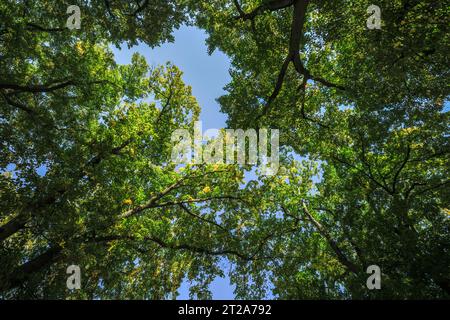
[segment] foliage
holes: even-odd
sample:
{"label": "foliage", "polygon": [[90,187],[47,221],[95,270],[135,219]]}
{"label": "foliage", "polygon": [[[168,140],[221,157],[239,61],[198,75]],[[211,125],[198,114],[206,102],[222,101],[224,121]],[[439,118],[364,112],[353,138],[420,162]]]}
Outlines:
{"label": "foliage", "polygon": [[[78,1],[83,13],[81,30],[65,29],[67,2],[0,1],[0,171],[0,296],[4,298],[75,298],[82,299],[139,298],[152,299],[175,298],[183,279],[191,281],[191,297],[211,298],[208,286],[216,276],[223,276],[224,257],[231,265],[229,274],[238,298],[260,298],[271,290],[275,297],[284,299],[411,298],[449,298],[450,289],[449,159],[448,123],[449,37],[447,18],[450,12],[444,1],[406,0],[378,0],[382,15],[382,29],[369,31],[366,26],[368,1],[278,0],[144,1]],[[226,86],[227,94],[218,99],[233,128],[280,128],[282,166],[277,175],[243,182],[244,169],[234,165],[176,166],[170,162],[171,150],[170,133],[179,128],[192,129],[201,111],[189,87],[182,82],[182,72],[171,64],[150,68],[143,57],[135,54],[130,65],[117,65],[109,46],[143,42],[153,47],[172,39],[171,32],[183,23],[193,23],[207,31],[209,51],[220,49],[232,59],[231,82]],[[66,267],[72,263],[82,266],[82,289],[71,292],[66,288]],[[366,268],[375,264],[382,269],[382,290],[368,290]]]}

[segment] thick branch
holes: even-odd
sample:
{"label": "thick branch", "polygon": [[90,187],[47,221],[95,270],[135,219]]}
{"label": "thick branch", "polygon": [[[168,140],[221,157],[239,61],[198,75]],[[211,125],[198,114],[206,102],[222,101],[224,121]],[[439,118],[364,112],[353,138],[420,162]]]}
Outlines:
{"label": "thick branch", "polygon": [[[70,86],[74,85],[75,86],[84,84],[82,83],[71,80],[67,80],[65,81],[56,81],[52,83],[48,84],[40,85],[21,85],[13,83],[0,82],[0,89],[6,89],[13,90],[13,92],[22,92],[39,93],[50,92]],[[87,82],[86,85],[95,84],[101,84],[109,81],[97,80],[99,81],[95,81]]]}
{"label": "thick branch", "polygon": [[20,230],[22,230],[25,226],[29,218],[29,215],[25,214],[19,214],[19,215],[10,220],[1,226],[0,227],[0,242],[4,241],[6,239]]}
{"label": "thick branch", "polygon": [[43,27],[34,23],[27,23],[26,25],[28,30],[32,31],[49,32],[61,32],[69,29],[65,28],[49,28]]}
{"label": "thick branch", "polygon": [[26,112],[29,116],[35,115],[36,112],[27,106],[24,105],[11,99],[8,95],[3,93],[2,95],[8,104],[16,108]]}
{"label": "thick branch", "polygon": [[248,13],[245,13],[242,9],[237,0],[234,0],[234,3],[238,10],[240,15],[235,17],[235,19],[250,20],[252,20],[257,16],[261,14],[266,11],[277,11],[291,6],[294,4],[294,0],[275,0],[264,3],[259,6]]}
{"label": "thick branch", "polygon": [[12,271],[9,278],[4,280],[0,281],[0,292],[2,292],[10,290],[20,286],[26,282],[32,275],[46,268],[52,264],[60,255],[61,251],[61,247],[57,246],[50,248],[46,251],[35,258],[23,264]]}
{"label": "thick branch", "polygon": [[12,83],[0,83],[0,88],[5,89],[9,89],[13,90],[17,92],[30,92],[32,93],[49,92],[53,91],[69,86],[76,84],[71,80],[67,81],[65,81],[60,83],[49,85],[20,85]]}
{"label": "thick branch", "polygon": [[355,274],[359,272],[359,268],[352,262],[350,261],[339,247],[336,242],[328,232],[312,215],[309,211],[305,203],[302,203],[303,211],[308,218],[313,224],[321,235],[325,238],[337,256],[338,260],[351,272]]}
{"label": "thick branch", "polygon": [[[303,36],[303,32],[309,0],[295,0],[290,5],[294,4],[294,12],[292,21],[288,55],[284,61],[280,72],[278,76],[275,88],[264,107],[263,112],[258,117],[258,119],[267,114],[270,108],[272,103],[280,93],[289,64],[292,62],[297,72],[303,76],[303,81],[304,85],[310,79],[320,83],[325,86],[338,89],[345,90],[344,87],[330,82],[320,77],[311,75],[308,69],[304,67],[300,57],[301,41]],[[306,116],[305,119],[309,119]]]}
{"label": "thick branch", "polygon": [[396,186],[398,182],[398,178],[402,170],[403,170],[410,158],[411,150],[411,148],[408,144],[406,155],[395,175],[393,179],[392,186],[392,193],[396,193]]}

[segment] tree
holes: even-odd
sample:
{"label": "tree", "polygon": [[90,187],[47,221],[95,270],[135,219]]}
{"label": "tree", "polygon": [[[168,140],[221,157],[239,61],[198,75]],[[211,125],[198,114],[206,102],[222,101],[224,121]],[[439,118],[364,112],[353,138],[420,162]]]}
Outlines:
{"label": "tree", "polygon": [[[191,129],[201,110],[187,85],[183,84],[181,71],[171,64],[150,69],[143,57],[134,54],[131,65],[117,65],[108,44],[123,41],[134,43],[137,37],[153,46],[170,37],[169,32],[184,16],[166,1],[161,3],[161,11],[149,10],[145,2],[135,13],[138,23],[123,13],[117,3],[104,8],[92,4],[83,20],[83,33],[75,34],[59,28],[52,15],[60,7],[24,2],[16,6],[2,2],[2,16],[1,69],[5,71],[1,78],[1,184],[0,249],[1,255],[0,291],[3,298],[113,298],[157,298],[174,297],[183,277],[196,282],[191,291],[200,297],[208,297],[207,285],[221,270],[216,266],[221,255],[242,255],[239,240],[232,236],[233,218],[222,220],[223,226],[214,219],[227,205],[236,210],[239,206],[238,189],[240,172],[233,167],[195,166],[178,170],[170,161],[171,150],[170,135],[175,129],[184,128]],[[79,265],[82,272],[82,289],[70,295],[66,287],[66,268],[73,263]],[[158,33],[147,34],[140,24],[157,15],[160,22],[153,21]],[[103,25],[112,19],[117,19],[122,23],[108,29]],[[115,17],[103,15],[109,9]]]}
{"label": "tree", "polygon": [[[375,297],[400,298],[449,297],[448,244],[450,239],[448,213],[449,200],[448,187],[448,112],[443,108],[448,96],[448,26],[443,22],[450,12],[440,1],[377,1],[382,13],[382,30],[368,30],[366,26],[368,1],[332,1],[275,0],[271,1],[214,1],[195,4],[198,25],[208,30],[210,51],[219,48],[232,58],[232,82],[226,86],[228,93],[219,98],[223,111],[230,115],[229,125],[242,127],[265,126],[279,128],[285,145],[301,156],[320,164],[320,174],[301,180],[292,174],[287,185],[277,183],[266,196],[283,195],[271,212],[282,212],[278,224],[285,224],[287,220],[297,221],[300,228],[272,248],[276,257],[283,248],[291,248],[290,253],[293,257],[273,261],[272,267],[255,268],[254,274],[269,274],[279,296],[284,298],[339,297]],[[373,264],[379,265],[383,273],[383,290],[370,292],[365,286],[366,268]],[[295,182],[312,181],[306,190],[298,186]]]}

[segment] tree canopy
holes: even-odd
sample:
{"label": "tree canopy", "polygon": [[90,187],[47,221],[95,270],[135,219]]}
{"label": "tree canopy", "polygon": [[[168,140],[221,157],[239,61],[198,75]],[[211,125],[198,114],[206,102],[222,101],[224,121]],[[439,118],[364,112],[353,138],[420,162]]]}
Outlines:
{"label": "tree canopy", "polygon": [[[278,299],[416,298],[448,298],[450,294],[449,114],[447,104],[449,96],[449,5],[440,0],[376,0],[381,10],[381,29],[367,29],[369,0],[271,0],[75,1],[81,10],[81,29],[66,29],[68,0],[55,3],[0,0],[0,294],[1,298],[156,299],[175,298],[183,279],[191,280],[191,297],[210,298],[209,284],[215,277],[226,275],[221,263],[226,258],[237,298],[261,298],[269,291]],[[178,166],[171,162],[171,132],[181,128],[192,130],[201,108],[182,78],[182,72],[171,63],[151,68],[142,56],[134,54],[130,65],[117,65],[110,46],[146,44],[153,47],[172,40],[172,31],[183,24],[191,24],[207,31],[209,51],[220,50],[231,58],[231,80],[218,100],[231,128],[275,128],[280,130],[281,168],[275,176],[258,175],[254,180],[243,179],[248,166],[213,164]],[[71,291],[66,288],[66,268],[73,263],[82,267],[82,289]],[[380,266],[382,290],[368,290],[366,283],[368,266]]]}

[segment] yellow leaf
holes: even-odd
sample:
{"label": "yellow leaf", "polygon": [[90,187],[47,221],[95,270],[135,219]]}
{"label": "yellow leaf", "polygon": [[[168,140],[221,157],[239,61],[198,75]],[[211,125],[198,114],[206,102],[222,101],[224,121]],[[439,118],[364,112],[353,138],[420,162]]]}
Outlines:
{"label": "yellow leaf", "polygon": [[80,55],[83,55],[85,51],[81,42],[77,42],[75,46],[75,47],[77,51]]}
{"label": "yellow leaf", "polygon": [[134,202],[130,199],[127,199],[123,201],[123,204],[126,205],[130,205]]}
{"label": "yellow leaf", "polygon": [[203,193],[209,193],[211,190],[209,186],[205,186],[207,187],[203,188],[202,192],[203,190]]}

